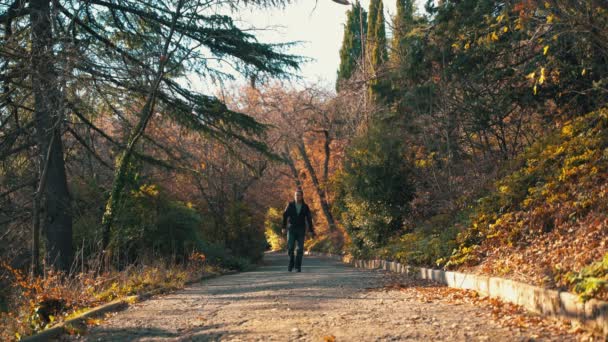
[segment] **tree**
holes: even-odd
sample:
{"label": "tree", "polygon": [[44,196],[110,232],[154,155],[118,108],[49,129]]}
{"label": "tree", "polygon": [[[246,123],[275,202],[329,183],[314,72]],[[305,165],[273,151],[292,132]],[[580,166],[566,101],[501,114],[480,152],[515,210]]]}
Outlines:
{"label": "tree", "polygon": [[393,59],[397,60],[397,65],[399,57],[406,54],[407,39],[407,35],[413,28],[415,22],[414,19],[414,11],[415,9],[413,0],[397,0],[396,13],[393,23],[392,51],[391,56]]}
{"label": "tree", "polygon": [[[331,95],[326,91],[318,87],[311,87],[301,90],[285,90],[285,85],[278,85],[258,92],[252,104],[260,115],[265,117],[276,129],[272,131],[274,135],[276,153],[280,155],[289,169],[289,173],[297,188],[307,184],[316,196],[316,200],[331,232],[336,230],[336,223],[331,210],[331,203],[327,192],[329,177],[330,161],[332,157],[331,145],[337,134],[339,117],[326,106]],[[304,183],[304,177],[310,180]],[[321,148],[315,143],[321,143]]]}
{"label": "tree", "polygon": [[385,20],[382,0],[371,0],[369,12],[368,31],[368,35],[366,39],[367,45],[367,55],[369,59],[370,72],[371,78],[369,91],[370,93],[370,98],[372,102],[378,102],[382,96],[384,91],[385,82],[381,82],[381,68],[388,59],[387,45],[385,27]]}
{"label": "tree", "polygon": [[[126,113],[138,113],[139,120],[124,143],[113,139],[112,143],[120,146],[123,152],[117,159],[117,173],[104,221],[105,229],[104,245],[108,244],[114,208],[120,204],[121,179],[132,155],[151,163],[168,165],[138,151],[138,143],[154,113],[161,112],[182,125],[225,143],[233,138],[251,148],[265,149],[256,137],[265,128],[247,116],[230,110],[215,97],[198,93],[177,82],[175,78],[196,75],[208,80],[221,80],[231,77],[224,66],[229,65],[237,72],[247,75],[256,74],[260,77],[285,76],[287,71],[297,69],[299,58],[280,52],[288,45],[259,43],[253,35],[238,28],[228,15],[206,14],[221,1],[158,2],[152,1],[114,1],[96,0],[84,2],[68,0],[60,1],[42,0],[26,1],[16,0],[7,5],[0,5],[0,18],[4,24],[3,37],[12,44],[2,45],[1,63],[3,75],[1,89],[12,96],[2,96],[2,106],[17,111],[12,116],[30,119],[30,108],[26,105],[32,102],[37,137],[35,143],[41,171],[42,193],[37,194],[45,211],[41,229],[46,233],[46,247],[48,264],[64,270],[69,269],[72,250],[70,199],[62,145],[66,138],[63,134],[72,125],[85,125],[107,137],[103,131],[92,123],[92,117],[110,116],[123,121]],[[288,1],[250,1],[247,5],[264,6],[282,5]],[[30,80],[31,93],[24,89],[23,79]],[[29,59],[32,63],[29,68],[22,67]],[[70,134],[78,135],[78,129],[71,129]],[[76,139],[78,143],[85,143],[87,139]]]}
{"label": "tree", "polygon": [[349,79],[355,71],[358,65],[362,63],[364,43],[364,38],[367,34],[367,13],[362,8],[359,2],[356,2],[347,13],[347,22],[344,31],[344,35],[340,52],[340,62],[335,89],[339,90],[341,82]]}
{"label": "tree", "polygon": [[72,216],[70,208],[71,201],[68,189],[63,156],[63,148],[61,136],[63,121],[63,95],[60,91],[55,68],[55,57],[53,52],[54,40],[51,22],[52,18],[49,0],[34,0],[29,2],[29,9],[32,43],[31,60],[31,83],[34,99],[34,120],[36,124],[36,131],[40,168],[40,179],[38,188],[35,195],[34,234],[34,239],[37,239],[38,229],[38,209],[37,205],[42,195],[45,214],[43,221],[43,229],[46,237],[47,263],[59,269],[67,271],[71,265],[72,255]]}
{"label": "tree", "polygon": [[336,207],[353,243],[352,250],[355,255],[362,255],[382,246],[392,237],[401,231],[403,227],[403,221],[408,212],[408,205],[414,195],[414,189],[405,155],[405,146],[402,139],[399,135],[399,129],[381,122],[375,121],[366,134],[362,134],[355,138],[349,147],[343,165],[343,170],[338,174],[336,182],[336,190],[337,194]]}

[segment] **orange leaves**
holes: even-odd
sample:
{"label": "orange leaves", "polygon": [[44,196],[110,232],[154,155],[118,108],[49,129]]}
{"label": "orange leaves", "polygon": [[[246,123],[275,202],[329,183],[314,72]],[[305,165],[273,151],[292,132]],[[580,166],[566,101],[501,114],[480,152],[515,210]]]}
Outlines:
{"label": "orange leaves", "polygon": [[[136,269],[131,268],[124,271],[97,275],[93,272],[79,274],[74,277],[68,278],[61,273],[48,271],[45,276],[32,279],[28,278],[20,271],[12,268],[5,264],[1,265],[12,275],[11,284],[15,289],[14,295],[9,302],[9,312],[0,313],[0,340],[12,340],[31,335],[45,328],[78,315],[85,311],[106,301],[127,295],[144,293],[154,289],[167,290],[183,287],[186,280],[196,279],[210,268],[204,264],[206,259],[205,255],[200,253],[192,253],[190,264],[177,267],[173,266],[169,268],[162,266],[155,267],[145,266]],[[89,319],[85,322],[90,325],[100,325],[101,319]]]}
{"label": "orange leaves", "polygon": [[194,251],[189,257],[190,260],[193,261],[201,263],[205,262],[206,258],[206,256],[202,253]]}
{"label": "orange leaves", "polygon": [[[470,228],[462,236],[474,241],[481,238],[482,242],[478,245],[462,245],[449,262],[456,265],[466,265],[465,257],[474,253],[471,248],[477,246],[478,250],[475,254],[482,258],[478,269],[486,273],[502,276],[537,285],[552,287],[572,287],[564,279],[564,275],[600,259],[607,250],[608,230],[608,162],[606,150],[608,143],[608,110],[601,110],[583,117],[566,122],[548,138],[533,145],[523,157],[521,167],[497,183],[492,195],[480,200]],[[593,291],[598,298],[607,299],[608,293]],[[529,77],[538,78],[538,72]]]}
{"label": "orange leaves", "polygon": [[522,0],[514,5],[513,10],[515,12],[517,12],[521,15],[519,16],[530,15],[532,11],[536,8],[536,6],[533,0]]}

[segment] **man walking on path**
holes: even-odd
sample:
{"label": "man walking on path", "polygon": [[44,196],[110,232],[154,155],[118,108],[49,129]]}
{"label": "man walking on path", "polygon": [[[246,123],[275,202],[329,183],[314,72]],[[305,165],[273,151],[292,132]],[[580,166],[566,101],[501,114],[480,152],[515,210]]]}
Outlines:
{"label": "man walking on path", "polygon": [[[282,222],[283,232],[287,226],[288,251],[289,261],[288,271],[291,272],[295,265],[296,272],[301,272],[301,267],[303,255],[304,241],[306,233],[306,226],[307,224],[313,238],[316,235],[313,228],[310,210],[306,203],[303,200],[303,193],[301,189],[295,191],[295,201],[289,202],[283,214],[283,224]],[[294,250],[296,242],[298,247],[297,254],[294,262]]]}

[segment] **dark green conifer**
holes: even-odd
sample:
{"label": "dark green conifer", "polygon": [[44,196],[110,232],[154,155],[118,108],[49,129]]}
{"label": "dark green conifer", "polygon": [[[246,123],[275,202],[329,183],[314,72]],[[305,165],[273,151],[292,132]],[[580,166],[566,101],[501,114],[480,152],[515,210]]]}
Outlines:
{"label": "dark green conifer", "polygon": [[[347,13],[347,22],[345,26],[343,42],[340,51],[340,64],[337,74],[336,89],[338,90],[341,82],[347,80],[351,77],[362,57],[362,39],[367,33],[367,14],[358,1]],[[363,29],[363,36],[362,38],[361,29]]]}

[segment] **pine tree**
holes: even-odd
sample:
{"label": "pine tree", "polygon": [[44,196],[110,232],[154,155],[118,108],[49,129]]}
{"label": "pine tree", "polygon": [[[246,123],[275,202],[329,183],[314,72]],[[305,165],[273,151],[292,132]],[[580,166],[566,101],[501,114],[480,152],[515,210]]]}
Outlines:
{"label": "pine tree", "polygon": [[347,13],[347,21],[344,32],[344,36],[341,49],[340,50],[340,65],[337,73],[336,90],[339,90],[340,84],[342,82],[349,79],[353,73],[362,56],[362,40],[361,29],[363,29],[363,36],[367,35],[367,14],[365,10],[364,11],[358,1]]}

